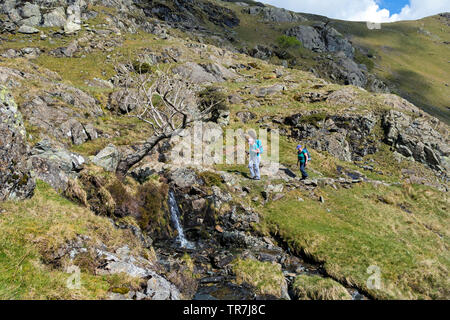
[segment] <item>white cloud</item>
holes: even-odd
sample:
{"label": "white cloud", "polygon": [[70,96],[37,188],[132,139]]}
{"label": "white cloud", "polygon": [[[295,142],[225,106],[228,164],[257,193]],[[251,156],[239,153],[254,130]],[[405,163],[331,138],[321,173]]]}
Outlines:
{"label": "white cloud", "polygon": [[428,1],[420,0],[410,0],[410,5],[406,5],[398,15],[392,15],[397,20],[406,20],[419,19],[428,16],[450,11],[450,0],[426,0]]}
{"label": "white cloud", "polygon": [[294,11],[323,15],[331,18],[355,21],[390,22],[401,20],[406,20],[419,19],[427,16],[450,11],[450,0],[410,0],[410,4],[405,6],[399,14],[391,14],[389,10],[380,7],[379,0],[258,0],[274,6],[281,7]]}

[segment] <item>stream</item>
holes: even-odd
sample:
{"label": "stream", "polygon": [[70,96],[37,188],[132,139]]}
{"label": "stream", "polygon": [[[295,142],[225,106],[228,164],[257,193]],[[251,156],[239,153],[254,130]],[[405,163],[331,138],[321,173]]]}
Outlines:
{"label": "stream", "polygon": [[[266,299],[281,299],[279,297],[264,295],[257,295],[251,287],[245,283],[240,285],[236,284],[231,265],[236,258],[253,259],[264,262],[280,263],[287,284],[287,292],[285,298],[295,299],[292,286],[296,276],[301,274],[316,275],[327,277],[326,273],[320,265],[308,262],[301,258],[294,255],[275,239],[266,237],[262,238],[250,231],[249,239],[257,245],[249,246],[236,246],[231,243],[224,242],[225,235],[233,232],[233,230],[224,230],[223,233],[212,230],[210,238],[199,237],[183,229],[182,216],[174,192],[170,189],[168,201],[171,222],[178,234],[174,239],[159,241],[155,241],[154,245],[159,263],[165,268],[168,273],[174,273],[184,255],[188,253],[194,265],[194,273],[198,275],[195,279],[194,290],[191,294],[193,300],[243,300]],[[368,298],[353,288],[346,288],[354,300],[367,300]]]}
{"label": "stream", "polygon": [[195,245],[186,239],[185,237],[183,228],[181,227],[180,216],[180,212],[175,197],[174,193],[171,189],[169,192],[168,201],[169,208],[171,216],[171,220],[174,225],[176,229],[178,234],[176,239],[176,243],[178,243],[180,248],[193,249],[195,248]]}

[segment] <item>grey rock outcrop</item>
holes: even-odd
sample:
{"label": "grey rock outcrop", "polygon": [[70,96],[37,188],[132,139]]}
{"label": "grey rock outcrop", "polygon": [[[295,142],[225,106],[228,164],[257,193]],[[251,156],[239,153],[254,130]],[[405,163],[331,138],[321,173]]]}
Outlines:
{"label": "grey rock outcrop", "polygon": [[74,4],[69,5],[66,11],[67,11],[67,19],[64,25],[64,30],[65,34],[71,34],[80,30],[81,30],[81,10],[80,5],[85,2],[82,0],[75,0]]}
{"label": "grey rock outcrop", "polygon": [[180,188],[186,188],[195,185],[203,185],[204,183],[197,175],[193,169],[185,168],[177,168],[171,172],[169,176],[174,185],[175,185]]}
{"label": "grey rock outcrop", "polygon": [[0,55],[3,57],[6,58],[16,58],[21,57],[31,59],[38,57],[41,53],[40,49],[36,47],[27,47],[25,48],[16,50],[12,49],[9,49]]}
{"label": "grey rock outcrop", "polygon": [[29,162],[32,168],[32,172],[33,176],[46,182],[56,190],[61,191],[65,191],[68,185],[69,179],[74,179],[83,168],[85,160],[82,156],[68,151],[57,146],[52,145],[50,141],[44,140],[35,145],[31,152],[31,157],[29,158]]}
{"label": "grey rock outcrop", "polygon": [[[81,29],[81,23],[82,13],[86,11],[87,7],[87,2],[83,0],[65,0],[51,1],[41,0],[28,2],[13,0],[5,0],[0,6],[0,12],[7,14],[10,21],[15,25],[20,27],[18,32],[25,33],[35,33],[40,31],[34,27],[61,27],[66,34],[71,34]],[[107,5],[113,5],[111,4],[104,3]]]}
{"label": "grey rock outcrop", "polygon": [[[344,112],[338,115],[322,114],[313,112],[293,115],[285,119],[285,124],[292,126],[291,135],[314,149],[327,152],[341,160],[346,161],[361,160],[364,156],[377,152],[380,138],[375,129],[381,127],[383,134],[382,138],[384,142],[393,147],[395,151],[407,158],[424,164],[446,176],[449,169],[449,158],[450,152],[447,127],[437,119],[426,115],[413,105],[402,98],[385,93],[383,102],[393,109],[381,112],[370,112],[362,114],[348,112]],[[327,102],[331,104],[350,104],[358,101],[357,92],[346,88],[334,92],[328,95]]]}
{"label": "grey rock outcrop", "polygon": [[[346,56],[343,52],[339,52],[336,56],[334,60],[330,60],[328,64],[330,66],[331,72],[332,77],[347,85],[352,85],[360,87],[366,87],[368,80],[367,72],[359,65],[354,61],[350,58]],[[379,90],[376,86],[373,88]]]}
{"label": "grey rock outcrop", "polygon": [[173,24],[177,24],[177,27],[182,27],[191,29],[202,25],[206,19],[213,24],[224,27],[233,27],[239,25],[240,21],[236,14],[231,10],[215,2],[192,0],[180,0],[172,2],[168,5],[163,2],[155,1],[134,0],[143,10],[147,16],[156,17],[161,20]]}
{"label": "grey rock outcrop", "polygon": [[273,95],[281,92],[287,89],[286,88],[285,86],[281,84],[276,84],[268,87],[255,87],[250,90],[250,94],[251,94],[259,98],[262,98],[269,95]]}
{"label": "grey rock outcrop", "polygon": [[118,164],[120,160],[121,154],[117,148],[112,144],[110,144],[103,149],[93,158],[92,162],[97,165],[104,168],[107,171],[111,172],[115,172],[117,168]]}
{"label": "grey rock outcrop", "polygon": [[307,20],[303,15],[281,8],[271,7],[255,6],[251,6],[253,7],[244,8],[242,11],[248,14],[253,15],[260,15],[263,21],[282,23],[302,22]]}
{"label": "grey rock outcrop", "polygon": [[319,23],[312,26],[306,25],[301,25],[290,28],[286,31],[286,35],[295,37],[302,42],[303,46],[308,49],[321,54],[318,58],[319,64],[314,71],[315,75],[329,78],[333,81],[347,85],[353,85],[366,88],[373,92],[378,92],[385,93],[390,91],[385,83],[369,72],[367,66],[363,64],[359,64],[354,60],[355,54],[355,49],[350,41],[334,28],[324,23]]}
{"label": "grey rock outcrop", "polygon": [[385,138],[386,142],[394,147],[403,156],[412,158],[416,161],[426,164],[436,170],[445,172],[449,170],[449,165],[448,158],[450,154],[450,150],[448,138],[448,133],[444,133],[440,132],[436,129],[440,122],[436,119],[425,117],[416,117],[410,116],[398,111],[389,110],[383,118],[383,126],[385,133]]}
{"label": "grey rock outcrop", "polygon": [[43,26],[46,27],[63,27],[66,23],[66,15],[65,11],[63,7],[58,7],[43,15]]}
{"label": "grey rock outcrop", "polygon": [[33,34],[41,32],[39,30],[39,29],[26,25],[22,25],[18,30],[19,33],[28,34]]}
{"label": "grey rock outcrop", "polygon": [[357,160],[369,154],[374,154],[377,150],[377,144],[373,136],[373,131],[378,119],[376,115],[370,113],[363,115],[353,114],[333,115],[334,116],[316,115],[313,113],[303,115],[299,114],[286,118],[285,123],[293,126],[292,135],[301,141],[305,141],[310,146],[314,149],[321,151],[327,151],[332,155],[343,161],[348,161]]}
{"label": "grey rock outcrop", "polygon": [[351,43],[340,33],[335,29],[322,23],[311,26],[300,25],[287,30],[286,34],[289,36],[294,36],[300,41],[301,41],[304,47],[316,52],[334,52],[332,53],[343,52],[348,58],[353,58],[354,53],[354,49]]}
{"label": "grey rock outcrop", "polygon": [[97,249],[97,256],[104,261],[103,267],[97,270],[98,273],[103,274],[113,274],[124,273],[129,275],[129,276],[149,279],[147,282],[147,288],[140,299],[161,300],[181,300],[181,293],[173,284],[154,271],[155,266],[145,259],[131,255],[130,250],[127,246],[117,249],[115,253],[111,253],[103,250]]}
{"label": "grey rock outcrop", "polygon": [[212,83],[217,82],[223,82],[226,80],[235,78],[238,76],[232,71],[231,71],[219,64],[215,63],[200,65],[196,63],[192,62],[188,62],[184,64],[173,69],[174,73],[178,74],[194,83],[203,83],[208,82]]}
{"label": "grey rock outcrop", "polygon": [[19,22],[24,26],[31,26],[31,27],[40,25],[41,23],[42,18],[39,5],[30,2],[26,2],[22,8],[20,9],[20,13],[23,19]]}
{"label": "grey rock outcrop", "polygon": [[0,201],[11,199],[22,199],[31,197],[34,191],[35,183],[30,174],[30,167],[27,161],[28,146],[26,140],[26,131],[23,123],[22,116],[9,92],[4,87],[0,87]]}
{"label": "grey rock outcrop", "polygon": [[171,283],[164,278],[155,273],[149,275],[152,277],[147,281],[147,288],[146,293],[147,297],[153,300],[180,300],[180,293],[178,289]]}

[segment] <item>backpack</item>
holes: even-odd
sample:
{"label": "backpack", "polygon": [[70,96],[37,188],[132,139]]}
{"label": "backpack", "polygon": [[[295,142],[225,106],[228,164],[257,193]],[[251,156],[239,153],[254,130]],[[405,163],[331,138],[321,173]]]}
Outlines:
{"label": "backpack", "polygon": [[262,143],[259,139],[257,140],[256,141],[257,148],[261,151],[260,152],[259,154],[262,154],[263,152],[263,148]]}
{"label": "backpack", "polygon": [[[302,152],[304,152],[307,156],[307,160],[310,161],[312,160],[312,158],[309,152],[306,147],[305,147]],[[300,153],[301,152],[297,153],[300,154]]]}
{"label": "backpack", "polygon": [[311,162],[312,158],[309,152],[305,146],[304,151],[306,152],[308,159],[309,162],[310,160]]}

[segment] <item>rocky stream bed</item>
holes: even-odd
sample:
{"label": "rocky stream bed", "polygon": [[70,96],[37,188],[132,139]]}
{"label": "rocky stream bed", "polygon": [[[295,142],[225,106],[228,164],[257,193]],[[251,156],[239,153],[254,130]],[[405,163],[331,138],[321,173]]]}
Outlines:
{"label": "rocky stream bed", "polygon": [[[182,214],[177,202],[174,191],[169,192],[169,205],[172,225],[178,230],[177,238],[152,243],[156,250],[158,261],[164,268],[167,274],[178,271],[179,265],[178,261],[188,254],[192,260],[193,266],[192,270],[196,275],[194,280],[183,286],[192,286],[183,290],[191,291],[193,300],[241,300],[264,299],[296,299],[296,295],[293,289],[293,282],[298,275],[317,275],[324,278],[328,277],[324,269],[318,264],[292,253],[282,241],[273,237],[262,236],[253,230],[249,222],[255,219],[252,212],[241,211],[239,215],[234,211],[222,218],[223,229],[218,227],[209,235],[199,234],[198,228],[187,228],[183,231]],[[232,266],[235,259],[248,259],[280,265],[284,278],[280,295],[258,294],[251,285],[244,283],[237,284]],[[369,298],[354,288],[346,287],[353,300],[366,300]],[[238,230],[229,226],[240,224]]]}

